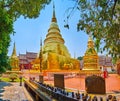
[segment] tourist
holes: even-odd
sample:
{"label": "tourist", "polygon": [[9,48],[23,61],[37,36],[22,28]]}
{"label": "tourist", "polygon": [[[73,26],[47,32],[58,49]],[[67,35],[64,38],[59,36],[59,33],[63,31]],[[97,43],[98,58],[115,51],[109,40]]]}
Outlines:
{"label": "tourist", "polygon": [[92,100],[93,101],[98,101],[97,96],[94,96]]}
{"label": "tourist", "polygon": [[78,93],[76,93],[76,98],[79,99],[80,99],[80,94]]}
{"label": "tourist", "polygon": [[100,97],[100,101],[103,101],[103,99],[104,98]]}
{"label": "tourist", "polygon": [[74,98],[74,92],[72,92],[72,98]]}
{"label": "tourist", "polygon": [[113,96],[112,95],[108,95],[108,100],[111,100]]}
{"label": "tourist", "polygon": [[22,76],[19,77],[20,81],[20,86],[22,86]]}

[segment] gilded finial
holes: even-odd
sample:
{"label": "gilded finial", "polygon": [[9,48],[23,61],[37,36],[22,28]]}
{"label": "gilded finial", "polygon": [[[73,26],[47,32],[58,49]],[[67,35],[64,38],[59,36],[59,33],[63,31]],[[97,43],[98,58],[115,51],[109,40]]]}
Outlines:
{"label": "gilded finial", "polygon": [[55,17],[55,6],[53,1],[53,17]]}
{"label": "gilded finial", "polygon": [[57,22],[55,14],[55,5],[53,1],[53,13],[52,22]]}

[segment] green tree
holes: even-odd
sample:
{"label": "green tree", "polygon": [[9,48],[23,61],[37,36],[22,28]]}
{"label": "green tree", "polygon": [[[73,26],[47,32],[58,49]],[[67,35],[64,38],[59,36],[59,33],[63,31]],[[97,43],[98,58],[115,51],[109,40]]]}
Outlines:
{"label": "green tree", "polygon": [[13,25],[14,21],[22,15],[23,16],[26,18],[28,17],[29,18],[35,18],[39,16],[40,12],[45,6],[45,5],[49,4],[51,0],[0,0],[0,26],[1,24],[0,29],[0,72],[4,72],[10,67],[9,64],[9,60],[7,55],[8,51],[9,44],[11,40],[10,37],[11,34],[14,33]]}
{"label": "green tree", "polygon": [[0,26],[1,24],[0,31],[0,72],[5,72],[6,68],[10,66],[9,65],[7,54],[8,51],[7,48],[9,46],[10,38],[10,33],[12,33],[13,29],[13,21],[10,17],[8,13],[7,15],[7,11],[4,9],[0,8]]}
{"label": "green tree", "polygon": [[105,51],[109,54],[114,58],[120,58],[120,0],[72,0],[77,3],[76,4],[73,8],[74,9],[76,8],[80,13],[80,17],[79,21],[77,25],[77,29],[78,31],[82,30],[86,32],[88,34],[92,34],[93,37],[95,42],[95,45],[97,49],[97,51],[101,52]]}
{"label": "green tree", "polygon": [[76,59],[80,60],[83,60],[83,57],[81,56]]}

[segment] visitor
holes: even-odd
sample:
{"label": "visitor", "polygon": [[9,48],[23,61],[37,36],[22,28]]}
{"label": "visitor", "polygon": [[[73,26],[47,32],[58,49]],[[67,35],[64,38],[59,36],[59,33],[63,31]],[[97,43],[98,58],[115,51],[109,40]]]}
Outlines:
{"label": "visitor", "polygon": [[100,97],[100,101],[103,101],[103,99],[104,98]]}
{"label": "visitor", "polygon": [[22,76],[19,77],[20,81],[20,86],[22,86]]}
{"label": "visitor", "polygon": [[106,68],[104,67],[106,66],[103,66],[104,70],[103,73],[103,77],[104,79],[108,77],[108,72]]}
{"label": "visitor", "polygon": [[112,95],[108,95],[108,100],[111,100],[113,96]]}
{"label": "visitor", "polygon": [[80,94],[78,93],[80,92],[76,93],[76,98],[79,99],[80,99]]}
{"label": "visitor", "polygon": [[74,98],[74,92],[72,92],[72,98]]}
{"label": "visitor", "polygon": [[92,100],[93,101],[98,101],[97,96],[94,96]]}

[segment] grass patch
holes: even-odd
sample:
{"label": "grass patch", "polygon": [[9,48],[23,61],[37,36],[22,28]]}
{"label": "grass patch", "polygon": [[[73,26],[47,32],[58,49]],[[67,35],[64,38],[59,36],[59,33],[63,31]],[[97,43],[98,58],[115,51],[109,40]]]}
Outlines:
{"label": "grass patch", "polygon": [[[10,78],[8,77],[1,77],[1,81],[8,82],[12,82]],[[20,79],[18,78],[13,81],[15,82],[20,82]],[[22,78],[22,82],[24,82],[24,79],[26,78]]]}

